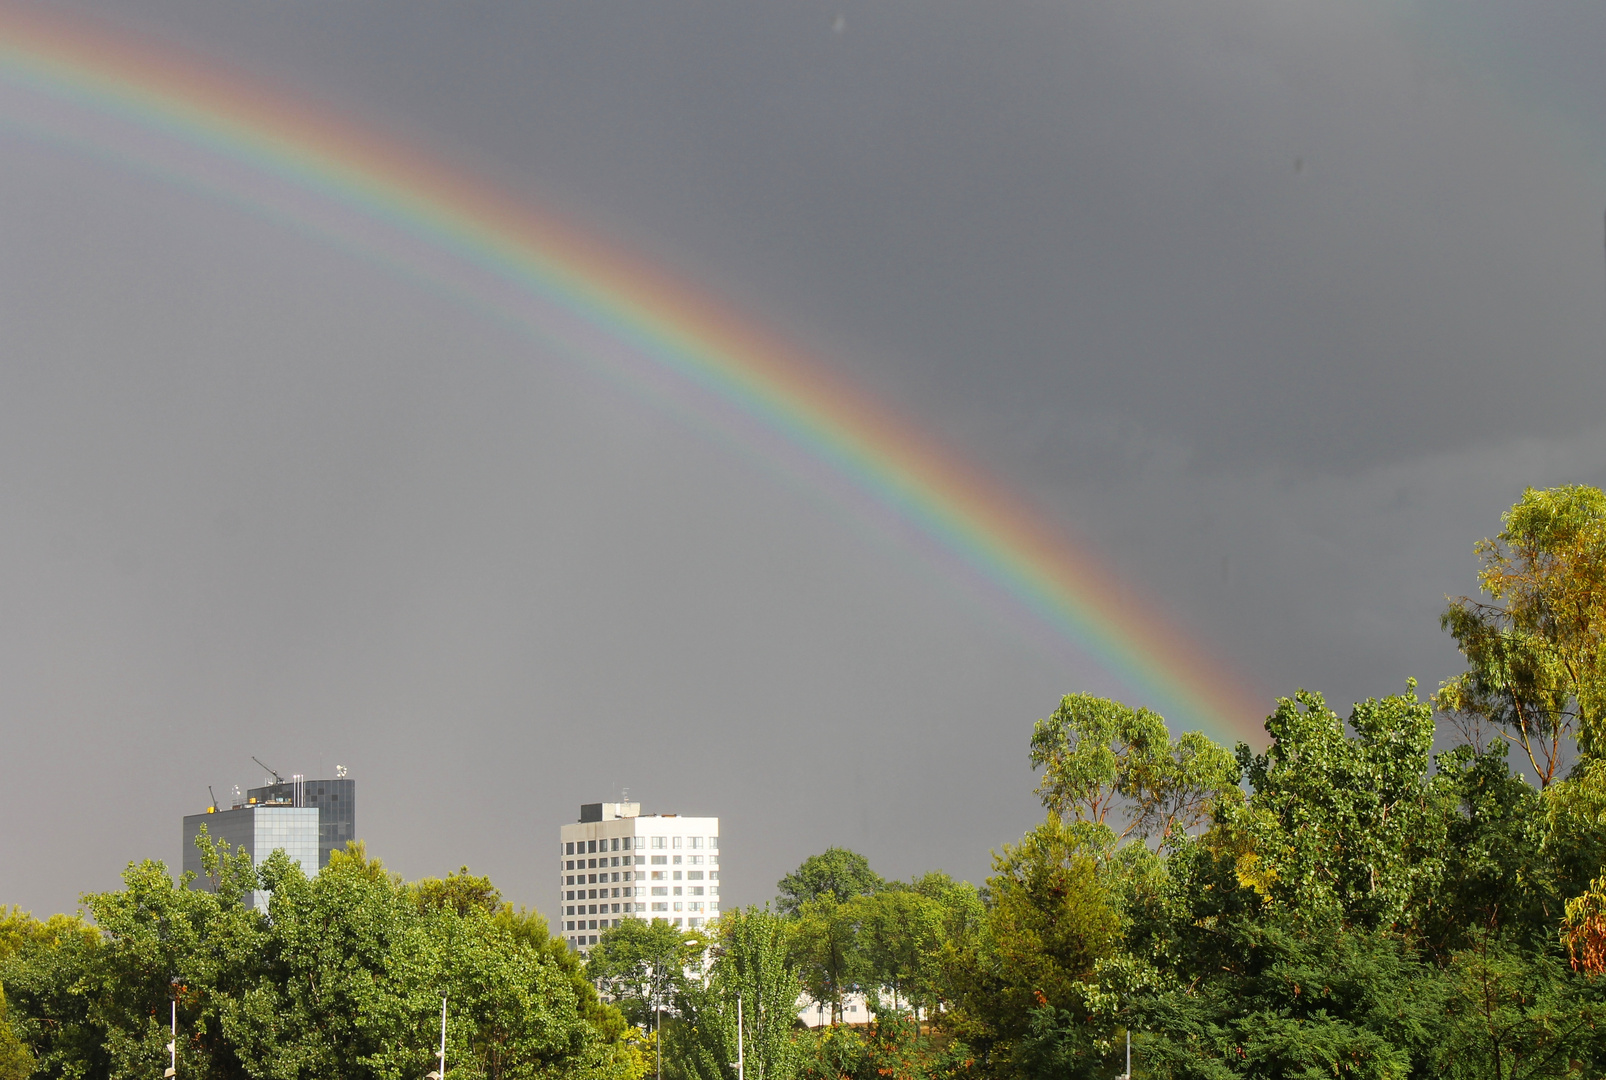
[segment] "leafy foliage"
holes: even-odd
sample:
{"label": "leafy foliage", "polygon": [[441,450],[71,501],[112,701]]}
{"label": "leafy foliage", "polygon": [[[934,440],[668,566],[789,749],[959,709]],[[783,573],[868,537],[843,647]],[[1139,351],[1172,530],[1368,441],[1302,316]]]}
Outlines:
{"label": "leafy foliage", "polygon": [[[258,869],[220,844],[202,851],[215,892],[193,889],[189,877],[176,884],[160,862],[130,865],[121,890],[84,897],[99,932],[96,938],[74,933],[29,941],[0,967],[15,1025],[37,1060],[36,1077],[157,1076],[165,1064],[169,1000],[177,999],[182,1075],[202,1077],[417,1077],[430,1068],[443,993],[451,1003],[447,1054],[455,1077],[517,1078],[560,1075],[610,1080],[638,1080],[643,1068],[622,1040],[625,1024],[616,1011],[601,1004],[565,948],[546,934],[544,925],[499,906],[419,903],[419,891],[401,886],[366,857],[345,857],[310,879],[277,851]],[[267,913],[245,906],[243,897],[257,888],[271,891]]]}
{"label": "leafy foliage", "polygon": [[1468,660],[1468,671],[1443,685],[1438,698],[1444,709],[1469,721],[1491,722],[1522,749],[1543,788],[1558,778],[1572,735],[1586,755],[1600,752],[1606,732],[1606,494],[1589,486],[1566,486],[1542,491],[1529,488],[1504,518],[1504,528],[1495,540],[1482,540],[1476,548],[1483,565],[1478,579],[1487,602],[1463,597],[1451,602],[1440,620]]}
{"label": "leafy foliage", "polygon": [[784,915],[796,914],[807,902],[821,900],[842,904],[858,896],[870,894],[880,889],[884,883],[880,876],[874,873],[865,857],[848,849],[832,847],[820,854],[808,857],[796,870],[782,878],[778,884],[777,910]]}
{"label": "leafy foliage", "polygon": [[1162,843],[1207,821],[1216,803],[1235,794],[1238,775],[1231,755],[1198,732],[1186,732],[1173,743],[1163,717],[1153,712],[1085,694],[1066,695],[1051,718],[1037,721],[1031,740],[1031,763],[1045,772],[1037,791],[1046,809],[1056,816],[1113,828],[1112,819],[1126,818],[1117,836],[1155,837]]}

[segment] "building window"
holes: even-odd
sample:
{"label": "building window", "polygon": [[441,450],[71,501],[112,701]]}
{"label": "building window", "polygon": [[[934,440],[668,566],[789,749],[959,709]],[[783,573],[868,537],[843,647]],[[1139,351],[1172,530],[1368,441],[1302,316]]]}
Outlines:
{"label": "building window", "polygon": [[671,848],[680,849],[682,846],[682,838],[677,836],[672,838]]}
{"label": "building window", "polygon": [[620,913],[620,904],[615,903],[611,905],[611,913]]}
{"label": "building window", "polygon": [[708,876],[708,880],[718,880],[719,876],[718,871],[709,871]]}
{"label": "building window", "polygon": [[652,858],[652,865],[667,865],[667,856],[663,855],[654,855]]}
{"label": "building window", "polygon": [[668,896],[667,886],[653,886],[651,890],[651,895],[656,896]]}
{"label": "building window", "polygon": [[708,848],[713,851],[717,851],[719,844],[718,845],[719,837],[717,836],[710,836],[708,839]]}
{"label": "building window", "polygon": [[694,849],[699,849],[702,847],[703,837],[687,837],[687,847]]}
{"label": "building window", "polygon": [[640,886],[634,888],[634,896],[639,897],[646,895],[646,890]]}
{"label": "building window", "polygon": [[635,865],[644,865],[646,862],[646,856],[642,855],[637,855],[634,857]]}
{"label": "building window", "polygon": [[657,912],[663,912],[668,910],[668,905],[667,900],[663,902],[652,902],[651,907],[652,911]]}
{"label": "building window", "polygon": [[682,880],[682,871],[672,871],[672,879],[677,881]]}
{"label": "building window", "polygon": [[675,865],[681,865],[683,856],[678,855],[674,855],[671,862]]}
{"label": "building window", "polygon": [[624,880],[628,882],[633,880],[632,872],[626,871],[624,874]]}
{"label": "building window", "polygon": [[565,854],[570,855],[574,854],[574,842],[568,842],[565,846]]}
{"label": "building window", "polygon": [[695,886],[689,889],[689,895],[696,896],[704,895],[703,887]]}
{"label": "building window", "polygon": [[618,882],[620,879],[620,875],[617,871],[611,874],[611,880],[614,882]]}
{"label": "building window", "polygon": [[651,838],[651,849],[664,849],[666,846],[666,838],[662,836],[655,836]]}
{"label": "building window", "polygon": [[703,872],[694,870],[686,872],[686,880],[703,880]]}
{"label": "building window", "polygon": [[587,842],[587,847],[588,853],[596,853],[596,844],[594,840]]}
{"label": "building window", "polygon": [[679,928],[682,924],[682,919],[678,918],[673,919],[673,925]]}
{"label": "building window", "polygon": [[588,914],[597,914],[597,904],[589,904],[588,907]]}
{"label": "building window", "polygon": [[573,870],[575,866],[574,860],[567,860],[564,868],[567,870]]}
{"label": "building window", "polygon": [[[564,923],[564,929],[568,931],[574,931],[574,922],[571,920]],[[572,908],[570,912],[572,915]]]}
{"label": "building window", "polygon": [[564,914],[569,915],[575,915],[574,905],[568,905],[565,909]]}
{"label": "building window", "polygon": [[709,896],[718,896],[718,886],[709,886],[708,891]]}
{"label": "building window", "polygon": [[682,895],[682,886],[673,886],[673,895],[678,896]]}
{"label": "building window", "polygon": [[699,918],[688,918],[688,926],[692,928],[696,928],[700,926],[703,920]]}
{"label": "building window", "polygon": [[692,855],[688,857],[687,862],[692,865],[701,865],[703,862],[703,857],[700,855]]}

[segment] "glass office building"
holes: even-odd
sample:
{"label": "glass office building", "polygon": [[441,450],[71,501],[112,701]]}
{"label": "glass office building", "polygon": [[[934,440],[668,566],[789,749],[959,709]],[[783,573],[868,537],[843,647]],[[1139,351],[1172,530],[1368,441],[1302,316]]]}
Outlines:
{"label": "glass office building", "polygon": [[355,824],[355,780],[347,777],[313,780],[291,777],[293,779],[247,790],[247,797],[259,804],[288,803],[295,806],[315,808],[318,812],[318,856],[316,868],[327,867],[330,851],[344,849],[347,842],[356,839]]}
{"label": "glass office building", "polygon": [[[203,826],[212,840],[224,840],[235,850],[243,850],[249,855],[254,866],[260,866],[274,850],[281,850],[307,874],[315,874],[319,868],[319,814],[316,808],[295,806],[285,802],[270,804],[249,804],[185,816],[183,823],[184,845],[183,870],[197,874],[196,887],[211,890],[212,882],[203,873],[200,851],[194,843]],[[250,906],[266,910],[268,893],[257,891],[246,898]]]}

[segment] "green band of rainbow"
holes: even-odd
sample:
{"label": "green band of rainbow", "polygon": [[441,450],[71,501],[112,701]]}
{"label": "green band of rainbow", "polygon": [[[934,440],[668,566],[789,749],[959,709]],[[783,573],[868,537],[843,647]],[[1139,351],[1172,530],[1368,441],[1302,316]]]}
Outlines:
{"label": "green band of rainbow", "polygon": [[1149,706],[1222,739],[1261,740],[1255,699],[1196,645],[999,485],[796,349],[641,261],[432,158],[188,57],[114,38],[87,25],[0,6],[0,81],[21,92],[58,98],[138,134],[175,141],[289,184],[462,260],[503,291],[518,290],[638,355],[661,375],[688,383],[833,472],[878,507],[915,526],[935,547],[1066,643],[1092,656]]}

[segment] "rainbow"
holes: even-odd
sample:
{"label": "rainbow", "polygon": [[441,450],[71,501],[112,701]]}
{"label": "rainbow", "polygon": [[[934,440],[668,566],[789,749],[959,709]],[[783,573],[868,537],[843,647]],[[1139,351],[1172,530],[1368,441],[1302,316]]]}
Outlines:
{"label": "rainbow", "polygon": [[1137,700],[1220,739],[1260,742],[1263,707],[1210,656],[1079,546],[984,474],[793,346],[644,262],[440,160],[204,61],[55,16],[0,5],[0,86],[37,107],[0,110],[0,125],[81,148],[122,166],[146,169],[362,249],[386,265],[429,280],[656,399],[688,407],[767,455],[788,454],[868,513],[892,517],[938,564],[1029,619],[1061,655],[1080,649],[1120,680]]}

